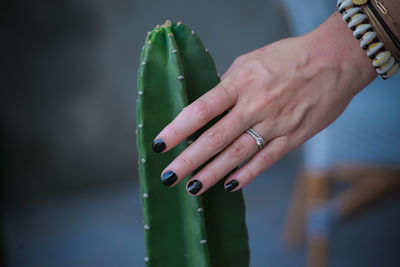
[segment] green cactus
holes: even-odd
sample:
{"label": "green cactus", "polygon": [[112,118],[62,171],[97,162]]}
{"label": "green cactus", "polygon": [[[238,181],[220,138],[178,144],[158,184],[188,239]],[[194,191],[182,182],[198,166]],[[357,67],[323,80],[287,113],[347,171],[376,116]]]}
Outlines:
{"label": "green cactus", "polygon": [[138,71],[137,140],[140,186],[144,216],[144,221],[146,252],[145,262],[147,267],[186,267],[215,266],[243,267],[249,265],[249,254],[244,202],[241,190],[230,194],[224,190],[223,179],[201,196],[197,197],[188,194],[185,187],[188,177],[171,189],[162,184],[160,176],[162,170],[205,130],[220,118],[215,119],[172,150],[162,154],[155,153],[152,149],[153,139],[169,122],[173,120],[184,107],[218,84],[220,80],[211,56],[194,32],[181,23],[171,23],[168,19],[164,25],[155,27],[148,35],[140,57],[140,66]]}

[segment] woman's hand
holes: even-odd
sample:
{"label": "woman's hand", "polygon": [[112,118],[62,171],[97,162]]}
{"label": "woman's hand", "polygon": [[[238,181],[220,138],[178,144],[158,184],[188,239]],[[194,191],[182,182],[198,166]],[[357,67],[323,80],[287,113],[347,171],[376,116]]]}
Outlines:
{"label": "woman's hand", "polygon": [[[167,185],[173,185],[185,178],[202,164],[218,153],[217,157],[207,165],[188,182],[188,191],[196,195],[200,195],[229,173],[236,167],[254,155],[247,163],[229,176],[225,182],[225,188],[229,191],[235,191],[245,186],[287,153],[300,145],[334,121],[344,110],[354,95],[375,78],[376,74],[363,50],[359,47],[359,43],[341,20],[339,14],[335,13],[319,28],[307,35],[301,37],[282,40],[249,53],[236,59],[217,86],[188,106],[168,125],[161,131],[155,139],[156,150],[167,146],[164,151],[168,151],[218,115],[229,109],[229,113],[205,132],[162,171],[162,181]],[[260,134],[267,143],[259,152],[255,141],[245,130],[251,127]]]}

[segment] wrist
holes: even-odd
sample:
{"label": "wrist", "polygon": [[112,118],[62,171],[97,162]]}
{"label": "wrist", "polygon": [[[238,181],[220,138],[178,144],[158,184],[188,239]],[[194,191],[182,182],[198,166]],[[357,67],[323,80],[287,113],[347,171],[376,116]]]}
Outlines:
{"label": "wrist", "polygon": [[377,74],[369,59],[366,55],[365,51],[361,49],[360,42],[353,37],[351,31],[343,21],[339,12],[335,12],[332,16],[327,19],[324,23],[315,30],[308,34],[307,38],[313,47],[316,58],[321,64],[330,64],[332,68],[336,70],[338,75],[337,83],[339,88],[344,88],[354,95],[356,94],[364,88],[377,77]]}

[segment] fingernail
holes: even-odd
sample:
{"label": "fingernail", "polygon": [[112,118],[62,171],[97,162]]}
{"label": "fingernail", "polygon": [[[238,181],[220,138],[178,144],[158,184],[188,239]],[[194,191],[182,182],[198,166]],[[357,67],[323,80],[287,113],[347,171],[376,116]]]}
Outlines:
{"label": "fingernail", "polygon": [[162,139],[158,139],[154,141],[152,145],[153,150],[157,153],[159,153],[165,150],[166,146],[165,142]]}
{"label": "fingernail", "polygon": [[225,185],[225,190],[229,192],[236,188],[239,184],[240,183],[236,180],[233,180],[229,182]]}
{"label": "fingernail", "polygon": [[171,186],[177,179],[177,178],[176,174],[172,171],[168,171],[163,174],[162,173],[161,179],[163,184],[167,186]]}
{"label": "fingernail", "polygon": [[201,182],[197,180],[195,180],[191,181],[188,185],[187,188],[190,193],[194,195],[198,193],[201,189],[202,188],[202,184]]}

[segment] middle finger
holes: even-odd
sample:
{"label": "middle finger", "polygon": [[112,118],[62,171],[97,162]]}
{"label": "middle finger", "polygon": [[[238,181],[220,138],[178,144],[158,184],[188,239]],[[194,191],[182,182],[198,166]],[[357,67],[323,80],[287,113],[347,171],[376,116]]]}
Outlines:
{"label": "middle finger", "polygon": [[248,133],[244,133],[231,144],[212,161],[193,177],[188,182],[186,187],[188,192],[194,195],[199,195],[203,193],[208,189],[215,184],[229,173],[235,168],[251,157],[254,153],[258,151],[258,147],[253,138]]}
{"label": "middle finger", "polygon": [[251,125],[254,123],[251,119],[244,120],[243,117],[236,112],[237,108],[234,108],[213,126],[205,132],[191,145],[187,148],[163,170],[161,177],[163,183],[168,186],[171,186],[182,180],[199,167],[205,162],[216,154],[221,151]]}

